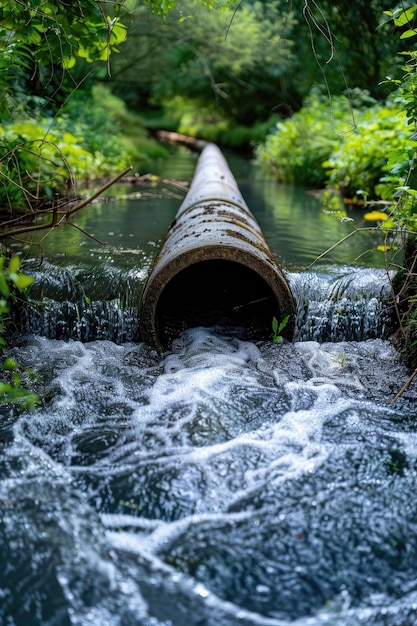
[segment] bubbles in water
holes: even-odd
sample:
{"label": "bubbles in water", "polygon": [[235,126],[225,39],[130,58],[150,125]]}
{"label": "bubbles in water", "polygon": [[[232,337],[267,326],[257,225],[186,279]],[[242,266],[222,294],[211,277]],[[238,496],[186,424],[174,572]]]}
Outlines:
{"label": "bubbles in water", "polygon": [[[192,329],[176,341],[171,351],[161,357],[145,344],[117,344],[107,341],[66,343],[32,337],[12,354],[20,364],[31,364],[39,378],[36,384],[45,406],[33,414],[9,417],[14,439],[3,445],[0,491],[3,504],[1,561],[9,564],[0,584],[6,602],[2,617],[11,616],[19,604],[22,617],[34,612],[33,625],[53,617],[67,623],[254,625],[380,624],[397,625],[415,617],[415,560],[417,555],[415,491],[417,444],[412,405],[413,389],[404,395],[398,409],[388,404],[407,375],[387,341],[324,343],[309,341],[293,344],[251,343],[207,329]],[[42,569],[41,586],[37,586],[35,563]]]}

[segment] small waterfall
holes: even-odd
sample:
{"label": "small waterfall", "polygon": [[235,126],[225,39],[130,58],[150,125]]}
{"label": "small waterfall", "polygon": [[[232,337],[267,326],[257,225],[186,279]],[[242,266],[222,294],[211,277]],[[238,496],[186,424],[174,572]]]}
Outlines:
{"label": "small waterfall", "polygon": [[359,341],[377,338],[387,338],[392,331],[393,312],[389,302],[392,297],[390,281],[386,271],[382,269],[354,268],[337,268],[337,273],[328,274],[310,273],[299,273],[291,274],[288,279],[296,301],[298,311],[295,334],[295,341],[307,341],[312,340],[320,342]]}
{"label": "small waterfall", "polygon": [[[36,279],[31,291],[31,303],[20,312],[16,323],[20,332],[42,336],[51,339],[90,341],[106,339],[119,344],[128,341],[139,341],[138,306],[139,297],[147,272],[147,268],[121,270],[109,264],[87,269],[70,266],[62,267],[45,262],[35,270],[24,269]],[[392,330],[392,313],[389,303],[391,292],[389,278],[383,269],[357,268],[337,268],[330,273],[317,273],[309,272],[288,274],[287,278],[297,304],[297,315],[295,335],[295,341],[360,341],[376,338],[387,338]]]}
{"label": "small waterfall", "polygon": [[16,322],[21,332],[43,336],[50,339],[90,341],[97,340],[110,340],[119,344],[129,341],[136,341],[140,340],[138,324],[138,299],[146,273],[146,268],[122,270],[108,264],[93,268],[61,267],[45,262],[34,271],[24,269],[36,279],[30,293],[31,300],[29,304],[20,310]]}

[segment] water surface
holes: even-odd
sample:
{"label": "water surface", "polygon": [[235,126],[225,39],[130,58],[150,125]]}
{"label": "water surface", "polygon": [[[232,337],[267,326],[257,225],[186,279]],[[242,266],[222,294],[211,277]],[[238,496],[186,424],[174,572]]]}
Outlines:
{"label": "water surface", "polygon": [[[279,184],[275,181],[261,176],[257,168],[246,159],[230,156],[229,164],[247,204],[257,220],[272,251],[280,263],[289,270],[299,270],[309,266],[328,249],[336,247],[321,259],[320,265],[343,264],[353,266],[383,267],[385,262],[383,253],[376,250],[377,245],[383,243],[380,233],[359,233],[339,245],[337,243],[358,228],[370,226],[363,218],[364,210],[346,210],[342,218],[336,217],[334,213],[324,210],[315,191],[301,187]],[[108,192],[111,197],[115,194],[132,195],[130,199],[124,197],[115,202],[92,204],[73,216],[72,222],[96,239],[87,238],[80,230],[67,225],[46,235],[42,230],[37,236],[39,251],[53,263],[80,263],[84,265],[95,265],[107,262],[124,268],[143,267],[154,257],[185,195],[178,187],[157,184],[149,186],[118,186]],[[192,179],[197,157],[186,151],[177,151],[170,161],[154,164],[152,172],[167,178],[186,182]],[[33,248],[27,253],[30,257],[37,250]],[[160,193],[161,197],[147,197]]]}
{"label": "water surface", "polygon": [[317,626],[326,624],[408,626],[417,619],[416,580],[417,535],[415,490],[417,459],[414,391],[410,390],[393,406],[389,405],[407,375],[388,343],[378,339],[361,342],[273,344],[243,342],[206,328],[188,331],[163,358],[144,344],[130,344],[65,342],[31,337],[12,353],[20,363],[34,368],[45,406],[33,414],[17,417],[9,410],[3,412],[1,455],[1,531],[0,613],[4,624],[131,624]]}
{"label": "water surface", "polygon": [[[103,246],[69,226],[41,240],[46,262],[28,261],[27,267],[36,277],[35,294],[45,305],[20,320],[25,333],[10,354],[32,374],[30,384],[43,399],[43,407],[25,415],[3,406],[0,427],[0,626],[354,626],[410,626],[417,623],[417,506],[415,496],[417,464],[416,392],[414,384],[392,405],[408,374],[390,343],[389,281],[377,252],[362,254],[375,242],[352,239],[306,273],[299,271],[352,229],[352,223],[328,219],[311,193],[258,180],[248,165],[241,171],[241,190],[263,228],[273,251],[284,265],[300,311],[294,343],[243,342],[236,332],[212,328],[189,329],[162,355],[137,338],[137,296],[151,262],[181,200],[128,200],[91,206],[75,218],[78,226],[108,244]],[[193,171],[194,156],[174,160],[165,175],[181,179]]]}

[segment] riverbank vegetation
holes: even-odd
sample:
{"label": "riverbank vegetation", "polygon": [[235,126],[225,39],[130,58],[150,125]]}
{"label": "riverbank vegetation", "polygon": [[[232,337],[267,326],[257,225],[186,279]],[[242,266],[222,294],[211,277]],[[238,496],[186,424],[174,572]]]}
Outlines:
{"label": "riverbank vegetation", "polygon": [[0,42],[3,53],[0,70],[0,134],[3,150],[0,174],[0,206],[10,212],[51,202],[55,194],[75,194],[74,181],[114,175],[129,164],[139,172],[156,158],[169,154],[153,138],[154,130],[171,130],[251,154],[255,147],[261,165],[280,180],[320,187],[329,185],[356,199],[358,190],[367,195],[383,194],[390,171],[386,154],[403,149],[408,153],[406,118],[394,95],[399,86],[386,76],[398,77],[400,55],[406,51],[407,39],[398,35],[409,27],[404,17],[388,15],[391,4],[385,0],[375,0],[370,3],[322,0],[318,3],[305,2],[304,9],[282,2],[185,0],[181,3],[128,0],[97,3],[86,0],[69,9],[57,0],[19,2],[1,1]]}
{"label": "riverbank vegetation", "polygon": [[304,107],[290,118],[278,122],[275,128],[257,148],[256,155],[259,163],[264,170],[283,182],[290,182],[320,189],[331,187],[339,190],[342,196],[357,202],[365,196],[372,199],[392,199],[392,183],[395,175],[393,169],[395,164],[391,155],[398,154],[410,161],[415,147],[405,111],[395,100],[380,103],[370,98],[368,94],[356,93],[355,98],[344,96],[333,97],[331,102],[325,97],[313,94],[306,100]]}
{"label": "riverbank vegetation", "polygon": [[[20,258],[16,255],[7,260],[5,255],[0,255],[0,349],[3,350],[7,344],[6,339],[10,333],[11,321],[11,311],[18,301],[27,296],[27,289],[34,280],[20,271]],[[27,409],[32,409],[40,402],[37,395],[25,387],[25,382],[29,387],[31,383],[31,372],[20,367],[13,358],[5,357],[0,364],[2,375],[0,382],[0,403],[12,403]]]}
{"label": "riverbank vegetation", "polygon": [[[4,151],[1,171],[0,206],[10,211],[51,201],[55,193],[76,193],[73,181],[113,175],[130,164],[138,171],[165,152],[153,139],[153,130],[171,130],[251,153],[256,145],[259,159],[278,179],[316,186],[333,185],[354,196],[357,190],[376,186],[378,173],[387,174],[386,154],[404,141],[403,120],[399,119],[399,138],[393,130],[400,105],[390,100],[395,85],[386,80],[387,73],[397,71],[399,53],[404,52],[404,40],[392,34],[391,17],[383,14],[391,5],[384,0],[376,0],[365,7],[360,1],[305,3],[304,9],[282,2],[185,0],[181,3],[126,0],[97,3],[86,0],[69,9],[57,0],[21,2],[1,1],[0,42],[3,51],[1,72],[0,133]],[[354,163],[342,158],[348,143]],[[371,137],[373,148],[370,154],[363,150]]]}

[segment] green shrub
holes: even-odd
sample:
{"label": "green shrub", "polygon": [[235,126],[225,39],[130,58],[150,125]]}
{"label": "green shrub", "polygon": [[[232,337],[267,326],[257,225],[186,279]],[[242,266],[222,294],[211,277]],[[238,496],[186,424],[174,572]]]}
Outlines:
{"label": "green shrub", "polygon": [[272,172],[279,182],[288,182],[317,187],[324,187],[327,179],[327,173],[323,167],[323,163],[338,145],[342,137],[341,133],[349,129],[348,124],[351,116],[348,99],[342,97],[333,99],[330,107],[329,101],[318,96],[312,96],[303,108],[290,118],[278,122],[272,133],[268,135],[264,143],[257,148],[256,155],[257,161],[263,170]]}
{"label": "green shrub", "polygon": [[0,127],[0,142],[2,151],[0,173],[0,206],[11,210],[28,207],[32,209],[38,208],[45,200],[50,200],[55,192],[60,190],[61,194],[72,177],[88,178],[97,170],[98,160],[95,155],[83,146],[80,138],[69,132],[58,123],[52,130],[48,130],[51,121],[47,117],[39,120],[29,119],[16,120]]}
{"label": "green shrub", "polygon": [[93,87],[91,94],[82,91],[75,93],[61,113],[54,118],[39,114],[32,118],[24,108],[19,117],[14,117],[0,125],[0,209],[35,208],[46,200],[51,200],[55,192],[65,196],[68,184],[74,179],[81,181],[115,175],[129,165],[137,166],[154,158],[166,156],[167,152],[154,140],[149,137],[141,119],[127,109],[123,101],[112,94],[108,86],[99,83]]}
{"label": "green shrub", "polygon": [[383,197],[392,199],[393,165],[392,159],[387,158],[389,152],[392,158],[393,151],[398,151],[403,155],[413,151],[410,133],[405,114],[396,107],[376,105],[368,109],[358,112],[356,128],[341,138],[341,143],[323,164],[327,174],[327,183],[340,190],[345,197],[354,197],[359,191],[370,198]]}
{"label": "green shrub", "polygon": [[231,120],[212,104],[202,105],[192,100],[177,95],[168,103],[163,104],[174,130],[180,133],[215,143],[221,146],[237,149],[250,147],[262,141],[277,119],[276,114],[267,120],[255,122],[251,126],[241,125]]}
{"label": "green shrub", "polygon": [[0,207],[9,209],[36,208],[46,200],[51,200],[55,192],[65,195],[69,183],[74,180],[90,180],[98,177],[112,176],[131,164],[135,150],[134,146],[124,141],[120,125],[129,115],[123,102],[118,98],[113,97],[107,88],[93,89],[93,98],[89,100],[84,96],[74,97],[74,101],[65,112],[54,118],[39,114],[35,117],[30,117],[23,111],[21,117],[12,117],[0,127]]}
{"label": "green shrub", "polygon": [[334,98],[331,102],[313,96],[301,110],[288,119],[279,122],[273,132],[257,150],[257,160],[263,168],[273,173],[279,181],[318,187],[330,186],[339,190],[345,197],[353,197],[359,192],[373,198],[392,195],[393,184],[399,180],[400,171],[393,171],[394,161],[387,156],[395,151],[412,156],[413,148],[405,114],[398,106],[388,103],[384,106],[380,104],[359,108],[353,108],[351,102],[345,97]]}

